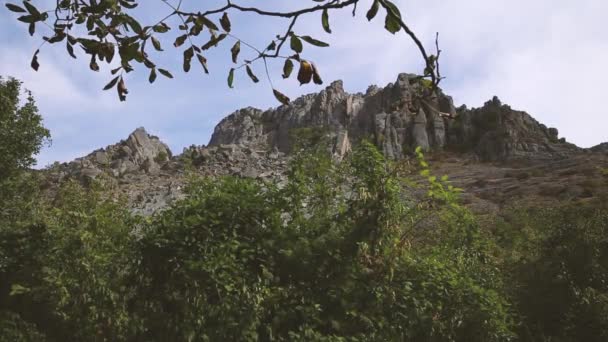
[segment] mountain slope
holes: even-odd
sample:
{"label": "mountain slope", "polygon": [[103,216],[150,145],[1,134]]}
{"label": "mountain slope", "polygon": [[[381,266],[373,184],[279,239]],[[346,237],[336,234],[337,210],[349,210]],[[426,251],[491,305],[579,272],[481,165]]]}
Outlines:
{"label": "mountain slope", "polygon": [[350,94],[344,91],[341,80],[334,82],[320,93],[302,96],[289,105],[263,111],[253,108],[244,108],[228,116],[217,125],[208,146],[192,146],[176,157],[158,137],[151,136],[142,128],[137,129],[125,140],[68,163],[57,165],[46,171],[51,188],[70,178],[85,182],[98,177],[109,177],[120,191],[127,195],[134,210],[148,215],[180,198],[187,170],[203,175],[231,174],[240,176],[281,179],[294,146],[305,137],[321,143],[339,160],[364,138],[374,142],[389,159],[407,160],[417,145],[426,150],[437,173],[450,175],[455,185],[466,189],[464,199],[475,211],[491,213],[519,202],[587,200],[608,193],[608,182],[605,176],[608,165],[608,155],[602,145],[586,151],[559,138],[557,129],[545,127],[525,112],[514,110],[494,98],[477,109],[455,108],[452,99],[439,90],[430,96],[422,96],[427,90],[415,75],[401,73],[395,82],[383,88],[372,86],[364,93]]}

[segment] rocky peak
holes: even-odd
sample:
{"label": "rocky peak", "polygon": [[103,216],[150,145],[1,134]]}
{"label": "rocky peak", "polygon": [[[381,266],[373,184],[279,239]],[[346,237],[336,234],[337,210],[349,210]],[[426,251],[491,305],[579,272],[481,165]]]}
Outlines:
{"label": "rocky peak", "polygon": [[589,150],[591,150],[592,152],[607,153],[608,155],[608,142],[604,142],[590,148]]}
{"label": "rocky peak", "polygon": [[342,81],[335,81],[320,93],[302,96],[289,105],[264,111],[252,108],[242,109],[230,115],[215,128],[209,145],[230,144],[242,144],[259,148],[274,149],[287,153],[291,150],[298,131],[310,129],[325,135],[334,154],[341,155],[352,145],[363,139],[369,139],[376,143],[389,158],[400,159],[419,146],[424,150],[454,149],[475,154],[482,160],[502,160],[506,158],[522,156],[532,153],[565,153],[576,148],[558,138],[558,132],[539,123],[526,113],[512,109],[495,98],[487,102],[482,108],[469,110],[464,107],[457,111],[451,98],[438,89],[432,96],[421,96],[426,90],[425,81],[415,74],[399,74],[396,81],[383,88],[370,85],[365,94],[350,94],[344,91]]}
{"label": "rocky peak", "polygon": [[[71,162],[58,165],[48,170],[50,188],[68,177],[86,181],[105,173],[114,178],[120,189],[127,196],[134,211],[149,215],[182,197],[186,168],[207,176],[230,175],[283,181],[290,156],[295,146],[305,146],[309,143],[324,144],[336,160],[340,160],[363,138],[374,142],[388,158],[397,159],[404,158],[418,146],[426,150],[445,150],[449,155],[445,161],[434,161],[447,167],[445,174],[456,174],[457,185],[479,193],[479,200],[485,204],[485,196],[491,198],[506,189],[518,189],[522,179],[532,174],[542,174],[556,170],[558,176],[590,172],[594,170],[571,171],[571,167],[587,164],[578,160],[586,156],[575,153],[581,149],[558,138],[558,130],[546,127],[524,112],[513,109],[495,97],[479,108],[468,109],[464,106],[456,109],[451,98],[439,90],[430,96],[420,96],[429,91],[424,80],[413,74],[400,74],[395,82],[384,87],[370,86],[365,93],[350,94],[345,91],[341,80],[333,82],[321,92],[302,96],[289,104],[265,111],[250,107],[241,109],[227,116],[216,126],[208,146],[192,146],[185,149],[181,155],[173,157],[167,145],[141,128],[136,129],[126,139]],[[533,168],[550,165],[547,170],[515,171],[508,165],[527,165]],[[496,186],[478,188],[479,171]],[[590,149],[594,151],[608,151],[607,144]],[[585,153],[594,158],[605,158],[604,153]],[[583,194],[581,186],[568,193]],[[498,163],[476,163],[476,161],[502,161]],[[505,179],[494,178],[504,171]],[[544,191],[552,196],[555,191]],[[518,174],[515,178],[505,175]],[[447,156],[442,152],[436,156]],[[593,164],[603,165],[601,161]]]}
{"label": "rocky peak", "polygon": [[496,96],[480,108],[468,109],[464,107],[459,108],[457,117],[451,124],[451,129],[449,133],[449,142],[454,149],[462,151],[472,151],[483,160],[492,161],[523,157],[532,157],[536,158],[562,156],[571,152],[579,150],[576,146],[568,143],[563,139],[558,138],[558,129],[550,128],[540,123],[524,111],[513,110],[510,106],[502,103]]}
{"label": "rocky peak", "polygon": [[154,174],[158,173],[162,165],[173,156],[168,146],[157,137],[149,134],[142,126],[130,134],[127,139],[120,142],[95,151],[85,157],[79,158],[69,163],[65,163],[59,166],[59,176],[62,178],[67,176],[85,179],[93,179],[104,171],[115,177],[122,177],[136,173],[145,173]]}

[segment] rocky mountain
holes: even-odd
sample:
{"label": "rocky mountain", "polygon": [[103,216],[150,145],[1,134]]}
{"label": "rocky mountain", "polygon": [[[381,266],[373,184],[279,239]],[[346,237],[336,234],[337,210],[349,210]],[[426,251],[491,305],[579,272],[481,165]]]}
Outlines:
{"label": "rocky mountain", "polygon": [[319,93],[302,96],[290,104],[264,111],[249,107],[230,114],[217,125],[208,146],[192,146],[176,157],[159,138],[148,134],[143,128],[138,128],[125,140],[68,163],[56,165],[47,171],[50,188],[68,179],[76,179],[83,182],[102,176],[114,180],[119,188],[129,199],[134,211],[149,215],[183,195],[181,191],[188,170],[203,175],[231,174],[245,177],[281,179],[291,152],[301,136],[316,136],[339,161],[354,145],[365,139],[372,141],[391,159],[407,159],[418,145],[427,151],[437,171],[450,175],[456,185],[466,188],[465,199],[473,208],[482,212],[492,212],[521,198],[535,201],[539,198],[565,200],[583,200],[608,192],[608,183],[603,176],[608,165],[608,147],[601,145],[589,150],[582,149],[559,138],[557,129],[545,127],[525,112],[514,110],[495,97],[479,108],[455,107],[451,98],[438,89],[432,95],[422,96],[428,90],[418,76],[401,73],[395,82],[383,88],[372,86],[364,93],[350,94],[344,91],[342,81],[336,81]]}
{"label": "rocky mountain", "polygon": [[608,153],[608,142],[604,142],[604,143],[599,144],[590,148],[591,151],[596,152],[601,152]]}

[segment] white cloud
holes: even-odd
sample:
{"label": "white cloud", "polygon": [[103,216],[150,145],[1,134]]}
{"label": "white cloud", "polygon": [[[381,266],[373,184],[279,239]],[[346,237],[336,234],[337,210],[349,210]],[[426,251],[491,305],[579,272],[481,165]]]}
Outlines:
{"label": "white cloud", "polygon": [[[608,37],[605,33],[604,17],[608,10],[608,2],[587,0],[577,2],[540,0],[536,1],[518,0],[508,1],[466,0],[454,1],[436,0],[416,2],[394,1],[399,4],[405,14],[407,21],[431,51],[435,32],[440,32],[443,75],[447,77],[442,85],[447,92],[455,97],[456,102],[478,107],[494,95],[518,109],[527,111],[540,121],[559,128],[561,134],[569,140],[586,147],[608,140],[608,118],[602,99],[608,74]],[[320,65],[330,65],[344,75],[353,75],[382,84],[393,81],[399,71],[421,72],[421,60],[415,47],[404,36],[394,37],[382,29],[383,17],[376,18],[372,25],[353,24],[352,19],[341,15],[337,20],[339,26],[348,27],[348,32],[338,29],[333,44],[344,58],[323,60]]]}
{"label": "white cloud", "polygon": [[39,56],[40,67],[37,72],[30,68],[30,61],[33,53],[24,47],[3,47],[0,56],[0,75],[14,76],[24,82],[24,87],[32,92],[40,108],[46,109],[45,114],[49,117],[60,117],[71,114],[69,108],[77,108],[81,111],[100,110],[111,110],[116,108],[116,102],[110,95],[99,92],[99,88],[94,85],[101,80],[100,76],[94,77],[89,81],[78,84],[76,76],[83,66],[73,62],[71,66],[66,67],[65,59],[67,55],[57,56],[55,52],[49,49],[42,51]]}
{"label": "white cloud", "polygon": [[[608,1],[596,0],[534,0],[421,0],[415,1],[395,0],[412,28],[428,47],[432,48],[436,31],[440,32],[443,74],[447,77],[442,84],[447,93],[453,95],[457,103],[478,106],[496,94],[515,108],[527,111],[540,121],[558,128],[567,139],[585,147],[608,140],[608,121],[603,99],[604,82],[608,77],[608,38],[603,19],[608,10]],[[215,123],[233,110],[250,105],[264,109],[277,104],[266,82],[261,64],[253,67],[263,81],[254,86],[242,75],[237,75],[236,89],[230,90],[226,87],[226,72],[232,65],[229,60],[230,42],[207,55],[212,75],[203,75],[194,64],[193,69],[187,76],[179,72],[181,53],[169,47],[177,32],[172,32],[162,41],[167,51],[160,64],[173,70],[176,77],[173,81],[161,78],[150,87],[144,69],[128,75],[129,98],[126,103],[117,102],[115,93],[100,90],[110,77],[108,73],[92,73],[85,58],[73,62],[60,46],[42,50],[40,71],[36,73],[29,68],[30,55],[39,42],[28,37],[24,27],[9,25],[8,30],[21,38],[0,37],[0,74],[17,76],[35,94],[40,108],[54,136],[54,146],[44,151],[42,160],[68,160],[79,153],[117,142],[138,126],[144,126],[169,142],[176,153],[186,145],[206,143]],[[343,79],[348,91],[364,91],[369,84],[383,85],[394,80],[399,72],[421,72],[421,58],[413,43],[402,32],[394,36],[383,30],[384,19],[381,13],[370,25],[365,18],[368,2],[360,3],[357,17],[353,19],[349,10],[329,13],[334,34],[328,36],[321,28],[319,14],[299,19],[295,31],[332,43],[330,48],[305,47],[305,57],[316,62],[327,84],[336,79]],[[270,37],[283,32],[288,21],[282,20],[267,21],[262,18],[235,14],[233,18],[233,33],[264,46]],[[300,94],[316,91],[323,87],[311,86],[298,87],[296,80],[283,81],[280,76],[281,60],[270,64],[275,86],[293,98]],[[287,7],[285,0],[268,0],[263,4],[266,8]],[[2,27],[10,18],[1,12]],[[247,50],[243,49],[242,58],[247,58]],[[146,18],[155,16],[146,12]]]}

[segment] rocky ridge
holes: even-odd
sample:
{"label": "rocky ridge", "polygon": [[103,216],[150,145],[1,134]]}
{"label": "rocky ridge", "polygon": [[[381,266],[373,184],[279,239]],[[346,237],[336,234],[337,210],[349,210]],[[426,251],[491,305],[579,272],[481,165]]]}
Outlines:
{"label": "rocky ridge", "polygon": [[[122,192],[126,194],[134,211],[148,215],[166,206],[182,196],[182,189],[188,170],[203,175],[231,175],[267,179],[281,179],[294,145],[302,136],[316,134],[338,161],[348,153],[352,146],[364,139],[374,142],[389,159],[406,159],[417,145],[429,153],[437,169],[453,177],[455,184],[468,190],[468,201],[482,210],[491,211],[505,204],[505,191],[510,189],[512,197],[537,195],[549,197],[569,191],[546,190],[534,192],[513,190],[541,173],[520,171],[553,165],[542,172],[543,182],[556,183],[550,176],[565,178],[560,171],[578,176],[577,171],[570,170],[581,164],[581,157],[599,169],[608,166],[608,156],[602,146],[589,150],[581,149],[559,138],[557,129],[546,127],[524,112],[513,110],[495,97],[480,108],[455,107],[451,98],[438,89],[432,96],[420,97],[427,90],[416,75],[400,74],[395,82],[383,88],[372,86],[364,93],[350,94],[344,91],[342,81],[336,81],[319,93],[302,96],[290,104],[264,111],[249,107],[230,114],[217,125],[208,146],[191,146],[175,157],[159,138],[148,134],[143,128],[138,128],[126,139],[71,162],[57,165],[47,171],[50,184],[59,184],[68,179],[76,179],[85,183],[102,175],[115,180]],[[593,197],[593,192],[578,189],[566,196],[577,198]],[[593,169],[585,174],[595,174]]]}

